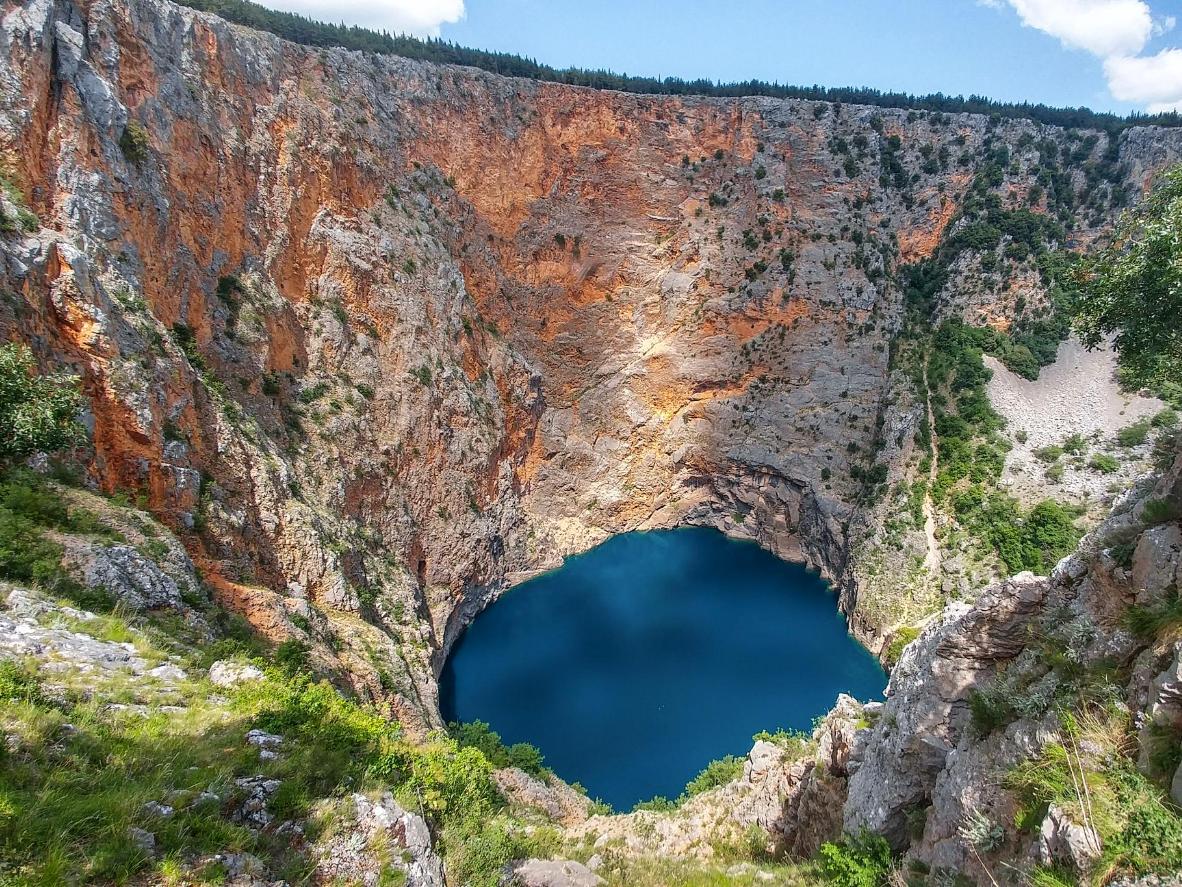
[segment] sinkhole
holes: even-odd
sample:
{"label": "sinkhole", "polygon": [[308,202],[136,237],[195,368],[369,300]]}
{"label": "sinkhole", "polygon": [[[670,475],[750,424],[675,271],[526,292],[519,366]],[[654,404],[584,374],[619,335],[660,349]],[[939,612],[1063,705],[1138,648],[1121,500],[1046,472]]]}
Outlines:
{"label": "sinkhole", "polygon": [[759,730],[807,730],[842,691],[862,700],[880,697],[887,679],[877,660],[849,635],[828,584],[800,565],[785,562],[752,543],[733,540],[710,528],[683,528],[618,535],[586,553],[568,558],[561,567],[515,587],[481,613],[454,646],[441,675],[441,710],[446,721],[486,721],[507,743],[528,742],[540,748],[550,769],[621,811],[654,796],[674,798],[709,761],[730,754],[745,755]]}

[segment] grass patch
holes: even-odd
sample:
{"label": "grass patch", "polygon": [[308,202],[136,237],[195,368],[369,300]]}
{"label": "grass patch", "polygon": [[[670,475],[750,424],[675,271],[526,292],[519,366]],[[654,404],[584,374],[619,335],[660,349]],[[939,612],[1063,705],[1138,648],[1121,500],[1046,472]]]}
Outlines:
{"label": "grass patch", "polygon": [[884,655],[885,665],[892,666],[898,662],[906,646],[918,637],[920,633],[919,629],[912,626],[904,626],[895,631]]}
{"label": "grass patch", "polygon": [[[310,816],[319,800],[367,790],[392,790],[404,806],[427,817],[451,874],[474,887],[495,887],[508,860],[556,852],[554,832],[539,828],[530,833],[509,815],[492,779],[494,765],[480,749],[442,734],[413,745],[382,712],[348,698],[307,671],[307,658],[290,652],[255,662],[266,667],[266,679],[231,691],[228,704],[204,679],[182,682],[160,696],[124,672],[89,675],[79,696],[59,687],[48,694],[32,671],[19,663],[0,662],[0,725],[11,739],[0,747],[0,879],[15,884],[123,883],[189,878],[178,861],[206,854],[243,851],[258,855],[276,878],[305,884],[315,862],[281,836],[236,825],[228,816],[242,800],[235,778],[263,774],[282,781],[267,807],[276,818],[304,820],[309,839],[314,841],[319,820]],[[103,617],[72,626],[90,634],[130,640],[145,659],[163,661],[184,646],[183,665],[193,673],[218,657],[258,654],[260,647],[238,621],[212,608],[205,618],[222,632],[216,642],[181,637],[182,626],[154,617]],[[256,727],[285,737],[278,759],[264,762],[244,736]],[[157,853],[148,853],[136,842],[132,828],[154,833]],[[154,816],[144,808],[151,801],[175,806],[172,817]],[[114,701],[147,705],[146,715],[106,708]],[[218,801],[190,803],[205,790],[218,794]],[[163,703],[184,705],[178,712],[159,709]]]}
{"label": "grass patch", "polygon": [[1152,606],[1132,605],[1125,613],[1123,619],[1126,628],[1137,637],[1148,640],[1155,639],[1171,629],[1182,626],[1182,601],[1177,588],[1173,588],[1161,602]]}
{"label": "grass patch", "polygon": [[[1133,877],[1151,874],[1173,874],[1182,869],[1182,816],[1165,798],[1162,790],[1138,771],[1130,755],[1135,747],[1127,715],[1114,710],[1092,708],[1079,715],[1063,715],[1062,742],[1048,744],[1039,756],[1010,770],[1005,784],[1018,796],[1021,805],[1016,820],[1021,827],[1036,828],[1052,803],[1064,809],[1079,823],[1094,827],[1101,838],[1102,854],[1084,883],[1100,885],[1122,875]],[[1100,749],[1103,753],[1084,752],[1080,749]]]}
{"label": "grass patch", "polygon": [[1118,444],[1123,447],[1130,448],[1144,444],[1148,439],[1151,426],[1151,419],[1142,419],[1118,431],[1116,437]]}

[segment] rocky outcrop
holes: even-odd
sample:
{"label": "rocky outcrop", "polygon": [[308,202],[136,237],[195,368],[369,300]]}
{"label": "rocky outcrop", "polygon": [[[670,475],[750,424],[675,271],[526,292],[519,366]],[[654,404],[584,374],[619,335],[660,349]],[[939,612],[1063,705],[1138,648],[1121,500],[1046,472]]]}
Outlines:
{"label": "rocky outcrop", "polygon": [[539,778],[517,768],[505,768],[494,772],[495,784],[504,798],[522,812],[541,816],[546,820],[568,826],[577,824],[588,819],[591,803],[589,799],[551,773]]}
{"label": "rocky outcrop", "polygon": [[864,829],[887,835],[897,847],[907,843],[907,814],[929,802],[934,785],[969,724],[968,696],[995,674],[999,665],[1013,661],[1026,647],[1031,625],[1042,613],[1050,581],[1023,574],[985,593],[975,606],[953,605],[916,640],[906,648],[891,677],[886,704],[850,783],[850,802],[846,805],[845,828],[855,833]]}
{"label": "rocky outcrop", "polygon": [[703,861],[723,857],[758,837],[765,853],[809,857],[825,842],[838,839],[842,831],[841,812],[847,792],[846,785],[856,749],[867,732],[864,728],[865,707],[845,695],[813,732],[811,739],[787,738],[780,741],[757,740],[747,756],[741,777],[723,786],[683,800],[673,812],[637,811],[622,815],[590,817],[568,829],[569,839],[589,845],[597,852],[610,852],[635,857],[697,858]]}
{"label": "rocky outcrop", "polygon": [[131,643],[99,640],[88,634],[46,623],[46,616],[58,616],[66,620],[84,620],[95,615],[75,608],[55,606],[16,586],[0,582],[0,597],[4,603],[4,609],[0,611],[0,649],[6,657],[19,659],[28,656],[44,657],[51,663],[46,667],[51,670],[67,668],[87,672],[99,669],[106,671],[125,671],[130,674],[143,675],[149,667]]}
{"label": "rocky outcrop", "polygon": [[[1134,637],[1123,626],[1129,605],[1156,607],[1163,601],[1160,578],[1173,576],[1180,562],[1176,520],[1154,525],[1146,520],[1148,503],[1178,501],[1182,458],[1150,489],[1143,486],[1125,497],[1111,517],[1084,540],[1078,553],[1063,560],[1048,579],[1023,574],[987,590],[974,604],[952,605],[906,648],[891,676],[885,706],[852,752],[843,826],[850,834],[867,830],[886,836],[894,846],[929,869],[964,873],[987,885],[1000,866],[1026,870],[1034,863],[1065,865],[1086,873],[1103,849],[1100,834],[1076,815],[1053,805],[1044,818],[1032,847],[1006,829],[1013,820],[1016,800],[1006,787],[1006,775],[1016,766],[1037,757],[1048,744],[1066,742],[1060,712],[1063,701],[1077,698],[1079,680],[1091,670],[1126,669],[1133,675],[1122,702],[1142,726],[1139,762],[1147,773],[1156,723],[1174,743],[1182,733],[1178,723],[1176,643],[1163,650],[1147,639]],[[1132,558],[1128,571],[1112,558],[1114,544],[1130,547]],[[1089,766],[1105,767],[1102,748],[1076,750],[1081,762],[1099,755]]]}
{"label": "rocky outcrop", "polygon": [[444,887],[443,864],[435,851],[427,824],[421,816],[403,809],[387,792],[374,800],[362,794],[354,794],[350,800],[353,807],[353,824],[346,828],[338,828],[332,837],[318,846],[317,883],[329,884],[343,882],[371,885],[386,883],[392,869],[402,874],[406,887]]}
{"label": "rocky outcrop", "polygon": [[228,688],[236,686],[240,684],[258,681],[263,678],[263,672],[257,667],[250,664],[220,660],[215,662],[210,666],[208,675],[210,683],[217,687]]}
{"label": "rocky outcrop", "polygon": [[180,591],[175,581],[157,567],[155,563],[132,546],[118,543],[100,547],[85,543],[72,542],[66,546],[64,561],[66,568],[75,573],[87,587],[110,590],[117,600],[133,610],[154,609],[181,605]]}

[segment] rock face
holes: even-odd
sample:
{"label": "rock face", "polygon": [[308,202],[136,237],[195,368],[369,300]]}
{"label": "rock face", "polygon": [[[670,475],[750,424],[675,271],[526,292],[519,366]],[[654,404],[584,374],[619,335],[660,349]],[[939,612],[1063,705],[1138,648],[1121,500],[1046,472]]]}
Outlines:
{"label": "rock face", "polygon": [[[404,874],[406,887],[445,887],[442,862],[434,849],[427,824],[420,815],[404,810],[387,792],[375,800],[361,794],[354,794],[350,800],[354,809],[354,826],[340,830],[328,841],[319,846],[320,862],[317,869],[318,883],[357,883],[369,886],[387,882],[388,866]],[[373,847],[381,847],[387,859],[376,853]]]}
{"label": "rock face", "polygon": [[850,780],[850,802],[846,805],[845,828],[854,833],[864,829],[889,836],[896,845],[905,844],[908,813],[928,800],[935,782],[969,723],[968,695],[994,673],[998,665],[1015,659],[1025,648],[1031,623],[1041,614],[1050,582],[1024,573],[986,593],[975,606],[953,605],[906,650],[891,677],[886,704],[860,765]]}
{"label": "rock face", "polygon": [[[358,690],[386,698],[411,730],[439,726],[435,679],[450,644],[473,615],[510,584],[618,531],[689,523],[712,525],[815,567],[842,585],[842,605],[863,637],[877,638],[887,626],[872,608],[876,581],[852,570],[869,527],[859,476],[909,455],[916,408],[892,387],[888,348],[903,309],[894,270],[929,254],[953,222],[977,171],[1004,145],[1013,147],[990,192],[1008,205],[1027,206],[1044,143],[1085,165],[1113,155],[1129,159],[1124,184],[1135,190],[1180,152],[1177,130],[1132,129],[1112,145],[1103,133],[1080,137],[1034,123],[787,100],[640,96],[504,78],[474,70],[291,44],[161,0],[36,0],[0,15],[0,133],[5,173],[40,224],[0,236],[1,333],[32,343],[43,363],[77,370],[91,402],[93,477],[105,487],[136,490],[177,531],[216,592],[267,635],[310,642],[318,663]],[[943,298],[945,311],[1004,326],[1019,298],[1032,305],[1046,297],[1029,267],[1001,289],[980,286],[960,261]],[[135,554],[115,548],[89,569],[127,578],[147,607],[171,598],[172,589],[139,583]],[[1105,189],[1073,235],[1083,244],[1112,216],[1114,197]],[[1086,187],[1083,166],[1066,173],[1072,190]]]}
{"label": "rock face", "polygon": [[[1178,704],[1178,643],[1165,650],[1122,629],[1122,613],[1178,569],[1182,556],[1173,543],[1178,521],[1156,524],[1143,520],[1147,501],[1182,502],[1182,461],[1179,457],[1153,489],[1134,492],[1047,579],[1023,575],[989,589],[972,605],[952,605],[906,649],[890,680],[885,705],[851,757],[848,794],[844,802],[844,827],[847,832],[875,831],[931,869],[966,873],[986,885],[999,865],[1021,869],[1033,860],[1086,872],[1103,850],[1098,832],[1075,814],[1053,805],[1045,816],[1029,854],[1018,835],[1011,844],[1004,825],[1013,821],[1014,797],[1004,785],[1007,772],[1034,757],[1050,742],[1066,742],[1057,710],[1064,693],[1072,698],[1075,676],[1092,668],[1128,667],[1133,677],[1120,702],[1141,725],[1140,765],[1147,773],[1157,725],[1176,743],[1182,727],[1182,710]],[[1142,559],[1127,571],[1110,557],[1110,546],[1132,544]],[[1112,753],[1082,745],[1074,752],[1080,761]]]}
{"label": "rock face", "polygon": [[846,784],[856,752],[868,731],[863,727],[864,706],[845,695],[814,731],[811,742],[794,741],[784,744],[758,739],[747,756],[742,775],[730,783],[687,799],[672,814],[641,811],[615,816],[593,816],[568,828],[568,837],[604,850],[636,857],[654,856],[708,860],[717,858],[720,848],[736,848],[756,834],[767,852],[808,858],[825,842],[838,839],[842,831],[841,811],[847,795]]}
{"label": "rock face", "polygon": [[507,768],[494,772],[494,779],[500,793],[512,804],[534,813],[539,813],[547,819],[567,826],[579,823],[587,819],[591,803],[587,797],[549,773],[544,779],[533,776],[517,768]]}
{"label": "rock face", "polygon": [[83,542],[68,545],[64,557],[65,566],[80,577],[81,581],[88,587],[106,589],[112,592],[118,601],[135,611],[178,606],[181,602],[180,591],[175,581],[158,567],[154,562],[132,546],[124,544],[114,544],[98,547]]}

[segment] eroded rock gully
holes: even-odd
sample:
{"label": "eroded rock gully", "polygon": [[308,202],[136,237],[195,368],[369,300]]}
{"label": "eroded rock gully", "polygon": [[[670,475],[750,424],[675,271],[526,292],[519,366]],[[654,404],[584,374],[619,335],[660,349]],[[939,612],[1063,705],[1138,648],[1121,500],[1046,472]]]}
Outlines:
{"label": "eroded rock gully", "polygon": [[[814,566],[836,582],[857,632],[873,642],[885,626],[861,607],[877,593],[852,567],[876,520],[855,473],[883,463],[894,478],[911,453],[920,410],[889,366],[902,305],[895,269],[934,250],[993,145],[1015,146],[991,193],[1022,205],[1037,174],[1027,147],[1039,138],[1077,144],[1082,137],[1032,123],[785,100],[646,97],[504,78],[475,70],[295,45],[159,0],[33,0],[5,7],[0,28],[0,133],[5,174],[40,220],[35,228],[3,235],[0,329],[32,344],[42,364],[80,373],[91,405],[92,475],[103,487],[144,493],[153,512],[180,532],[209,585],[266,634],[309,640],[321,665],[358,689],[386,699],[412,729],[438,725],[435,674],[464,623],[509,584],[619,531],[687,523],[712,525]],[[981,287],[957,266],[944,295],[944,310],[1004,326],[1017,299],[1045,299],[1036,276],[1016,274],[1004,288]],[[1130,129],[1118,145],[1132,191],[1179,152],[1174,131]],[[1077,219],[1076,238],[1086,243],[1113,215],[1108,203]],[[1099,158],[1110,144],[1098,133],[1082,151]],[[890,185],[891,163],[907,185]]]}

